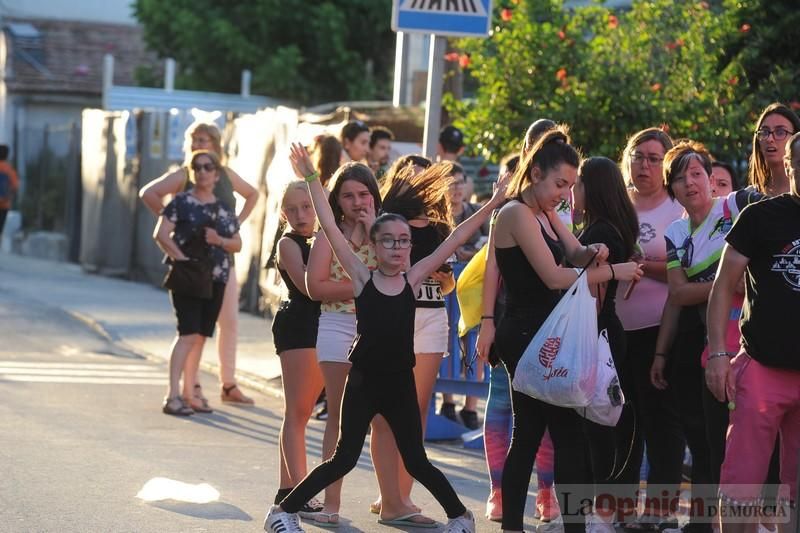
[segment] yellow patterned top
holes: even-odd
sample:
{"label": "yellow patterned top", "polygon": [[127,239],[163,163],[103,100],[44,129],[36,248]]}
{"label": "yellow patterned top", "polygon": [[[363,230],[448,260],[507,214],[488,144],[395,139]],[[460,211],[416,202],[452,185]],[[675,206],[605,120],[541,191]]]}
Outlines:
{"label": "yellow patterned top", "polygon": [[[377,269],[377,260],[373,246],[369,243],[365,243],[360,248],[352,250],[371,271]],[[353,298],[347,300],[331,302],[322,302],[320,311],[350,313],[355,313],[355,303]],[[346,279],[350,279],[349,277],[334,254],[330,265],[330,274],[329,279],[333,281],[338,281]]]}

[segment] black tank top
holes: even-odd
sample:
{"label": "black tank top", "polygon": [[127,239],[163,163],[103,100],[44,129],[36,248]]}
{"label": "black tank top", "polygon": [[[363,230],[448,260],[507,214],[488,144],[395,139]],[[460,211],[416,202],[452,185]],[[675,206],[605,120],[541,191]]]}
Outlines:
{"label": "black tank top", "polygon": [[[530,264],[522,249],[518,245],[512,247],[495,249],[496,259],[506,290],[506,315],[519,315],[542,314],[546,317],[557,303],[562,295],[562,291],[548,288]],[[555,260],[556,264],[562,264],[565,254],[563,245],[560,241],[550,237],[537,218],[542,235]]]}
{"label": "black tank top", "polygon": [[415,361],[413,341],[414,337],[415,303],[415,295],[404,274],[405,286],[398,295],[387,295],[380,292],[374,284],[372,271],[370,278],[355,301],[357,324],[357,333],[348,356],[354,368],[367,372],[387,373],[408,370],[414,367]]}
{"label": "black tank top", "polygon": [[[301,292],[294,283],[286,270],[279,268],[279,273],[288,290],[289,298],[289,302],[297,302],[306,301],[311,304],[313,301],[309,297]],[[293,233],[286,233],[284,236],[295,242],[300,248],[304,267],[307,264],[310,251],[310,245],[307,238]]]}
{"label": "black tank top", "polygon": [[[433,253],[442,241],[438,231],[434,224],[429,224],[424,227],[418,227],[410,226],[412,245],[410,257],[411,266],[415,264],[422,259]],[[440,283],[428,277],[421,285],[416,295],[418,308],[445,308],[445,302]]]}

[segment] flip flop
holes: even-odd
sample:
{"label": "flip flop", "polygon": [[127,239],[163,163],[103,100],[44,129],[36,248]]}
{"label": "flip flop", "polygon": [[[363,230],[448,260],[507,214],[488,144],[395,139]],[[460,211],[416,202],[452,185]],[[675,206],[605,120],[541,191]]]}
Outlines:
{"label": "flip flop", "polygon": [[411,519],[415,517],[425,517],[419,512],[415,512],[399,516],[393,519],[379,519],[378,523],[382,525],[405,527],[421,528],[430,529],[437,528],[441,525],[437,522],[418,522]]}
{"label": "flip flop", "polygon": [[[340,525],[339,518],[340,518],[338,513],[326,513],[321,511],[319,512],[313,513],[303,517],[303,520],[308,522],[318,527],[327,528],[338,528]],[[318,520],[319,517],[326,517],[325,521]]]}

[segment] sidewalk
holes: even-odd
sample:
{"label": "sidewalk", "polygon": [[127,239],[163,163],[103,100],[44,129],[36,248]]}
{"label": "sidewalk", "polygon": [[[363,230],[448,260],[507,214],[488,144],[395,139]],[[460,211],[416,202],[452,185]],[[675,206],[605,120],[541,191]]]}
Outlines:
{"label": "sidewalk", "polygon": [[[175,319],[167,292],[146,283],[134,282],[86,273],[77,264],[46,261],[23,256],[0,252],[0,289],[41,303],[59,308],[86,323],[121,349],[143,357],[169,360],[171,342],[175,335]],[[274,349],[269,322],[263,318],[242,312],[239,317],[237,361],[237,378],[239,382],[267,393],[280,393],[280,363]],[[206,343],[201,363],[201,367],[217,376],[219,366],[215,340]]]}

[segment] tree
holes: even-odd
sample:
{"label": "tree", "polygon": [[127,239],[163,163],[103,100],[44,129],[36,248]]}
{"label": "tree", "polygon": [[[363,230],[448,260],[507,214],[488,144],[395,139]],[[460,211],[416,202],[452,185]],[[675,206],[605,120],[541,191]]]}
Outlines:
{"label": "tree", "polygon": [[[589,154],[618,158],[628,135],[646,127],[663,125],[673,137],[689,137],[703,141],[717,158],[736,161],[745,159],[752,134],[753,116],[764,104],[764,95],[747,95],[740,82],[747,72],[738,59],[725,61],[725,43],[740,33],[738,2],[724,0],[716,3],[662,0],[634,1],[629,11],[616,12],[598,4],[566,12],[561,1],[499,0],[492,31],[488,39],[460,39],[456,44],[470,57],[469,73],[478,84],[474,100],[447,100],[448,109],[472,141],[473,152],[496,161],[506,153],[517,150],[526,127],[533,119],[545,117],[571,124],[574,140]],[[790,100],[795,88],[766,83],[773,90],[770,98]]]}
{"label": "tree", "polygon": [[174,57],[178,63],[180,72],[175,85],[194,89],[238,93],[242,69],[253,71],[252,92],[307,103],[342,100],[387,98],[391,91],[390,78],[394,55],[394,35],[390,28],[391,3],[386,1],[362,0],[327,0],[310,2],[306,0],[176,0],[168,2],[157,0],[136,0],[133,8],[143,28],[146,44],[162,57]]}

